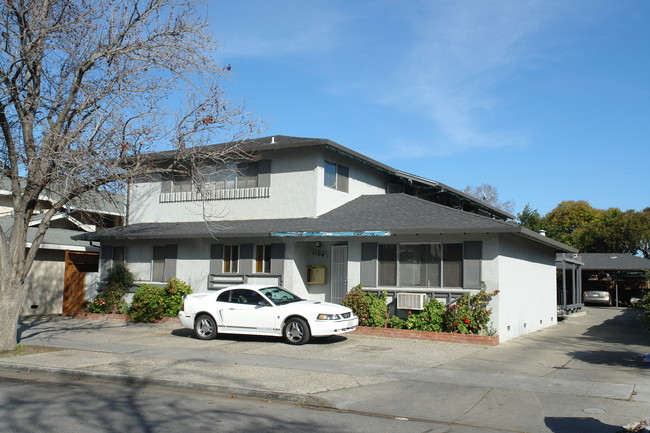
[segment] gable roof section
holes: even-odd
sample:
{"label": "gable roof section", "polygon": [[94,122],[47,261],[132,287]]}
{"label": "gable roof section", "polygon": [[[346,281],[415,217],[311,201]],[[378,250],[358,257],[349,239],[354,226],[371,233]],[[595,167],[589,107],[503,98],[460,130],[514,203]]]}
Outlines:
{"label": "gable roof section", "polygon": [[[84,194],[77,200],[80,204],[75,204],[71,202],[67,203],[64,208],[70,210],[76,210],[107,215],[114,215],[119,216],[124,215],[125,199],[125,195],[107,191],[89,191]],[[0,177],[0,195],[11,196],[11,180],[6,177]],[[60,199],[60,194],[54,191],[44,191],[38,199],[52,203]],[[21,180],[21,187],[25,186],[26,181],[23,177]]]}
{"label": "gable roof section", "polygon": [[[403,179],[409,183],[416,183],[428,187],[435,187],[441,192],[445,192],[453,195],[466,202],[470,202],[489,213],[504,219],[514,219],[514,216],[481,200],[442,183],[404,172],[382,163],[328,139],[318,138],[308,138],[277,135],[276,136],[256,138],[242,141],[240,145],[242,150],[250,152],[262,152],[285,149],[293,149],[320,146],[354,159],[375,168]],[[175,150],[152,153],[143,156],[158,159],[174,159],[179,153]],[[237,145],[236,142],[209,145],[204,147],[207,151]]]}
{"label": "gable roof section", "polygon": [[528,238],[562,252],[577,252],[577,250],[515,224],[462,211],[404,194],[387,194],[362,196],[316,218],[241,220],[180,223],[143,223],[109,229],[77,236],[74,238],[95,241],[200,238],[296,236],[305,237],[318,235],[339,237],[362,236],[368,232],[386,232],[396,235],[421,234],[486,233],[510,233]]}
{"label": "gable roof section", "polygon": [[650,260],[640,257],[625,253],[581,253],[579,257],[584,263],[582,267],[583,270],[607,270],[611,271],[615,270],[638,271],[650,270]]}
{"label": "gable roof section", "polygon": [[[55,228],[49,228],[46,234],[40,249],[68,250],[75,251],[97,251],[96,247],[90,246],[81,239],[77,239],[75,235],[82,233],[78,230]],[[13,224],[13,219],[9,217],[0,218],[0,227],[8,236]],[[38,228],[30,227],[28,229],[26,247],[31,247],[31,241],[35,236]]]}

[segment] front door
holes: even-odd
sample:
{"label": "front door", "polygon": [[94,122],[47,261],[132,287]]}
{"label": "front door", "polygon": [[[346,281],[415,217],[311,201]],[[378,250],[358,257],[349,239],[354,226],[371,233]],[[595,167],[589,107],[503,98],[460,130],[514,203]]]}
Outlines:
{"label": "front door", "polygon": [[347,294],[347,276],[348,254],[348,245],[332,245],[331,262],[331,291],[330,302],[340,304]]}

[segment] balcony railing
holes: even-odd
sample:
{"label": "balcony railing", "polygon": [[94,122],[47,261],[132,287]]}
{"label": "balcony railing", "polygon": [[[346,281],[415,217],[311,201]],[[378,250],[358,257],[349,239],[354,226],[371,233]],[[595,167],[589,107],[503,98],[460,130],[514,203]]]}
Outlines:
{"label": "balcony railing", "polygon": [[183,192],[161,193],[159,198],[160,203],[175,203],[180,202],[203,201],[230,200],[246,199],[267,198],[270,196],[270,187],[255,187],[251,188],[223,189],[199,192],[197,191]]}

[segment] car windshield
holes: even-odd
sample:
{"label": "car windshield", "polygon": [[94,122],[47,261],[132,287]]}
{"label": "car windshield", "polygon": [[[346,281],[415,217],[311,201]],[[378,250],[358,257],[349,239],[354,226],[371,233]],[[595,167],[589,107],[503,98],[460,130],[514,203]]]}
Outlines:
{"label": "car windshield", "polygon": [[268,287],[260,290],[260,292],[270,299],[273,303],[277,305],[281,305],[299,301],[302,299],[292,293],[278,287]]}

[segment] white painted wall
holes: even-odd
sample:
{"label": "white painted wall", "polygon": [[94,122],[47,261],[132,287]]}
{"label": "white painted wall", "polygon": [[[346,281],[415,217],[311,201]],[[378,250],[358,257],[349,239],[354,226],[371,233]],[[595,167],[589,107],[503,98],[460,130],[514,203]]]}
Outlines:
{"label": "white painted wall", "polygon": [[[64,251],[39,251],[39,258],[34,262],[30,271],[25,281],[25,297],[22,306],[21,315],[62,314],[65,265],[63,257]],[[31,305],[38,305],[38,309],[31,309]]]}
{"label": "white painted wall", "polygon": [[246,220],[255,219],[311,217],[316,216],[316,191],[317,169],[319,158],[317,153],[280,151],[268,156],[263,156],[263,159],[271,159],[271,174],[270,197],[262,198],[205,201],[199,202],[160,203],[161,182],[142,182],[130,185],[129,224],[144,222],[178,222],[226,219]]}
{"label": "white painted wall", "polygon": [[[262,156],[262,159],[271,159],[271,174],[270,197],[264,198],[221,200],[198,202],[160,203],[161,181],[150,181],[131,184],[129,190],[129,207],[128,224],[134,224],[144,222],[182,222],[223,219],[228,220],[247,220],[256,219],[314,217],[329,211],[361,195],[370,194],[384,194],[387,179],[385,175],[355,160],[333,153],[327,153],[321,148],[300,149],[276,151]],[[324,185],[324,164],[325,160],[344,165],[350,168],[349,192],[341,192]]]}
{"label": "white painted wall", "polygon": [[199,240],[186,240],[178,243],[176,270],[176,277],[189,284],[194,293],[203,292],[207,291],[207,280],[210,269],[210,245],[217,241]]}
{"label": "white painted wall", "polygon": [[[322,154],[317,171],[317,214],[321,215],[330,211],[362,195],[386,194],[387,176],[372,168],[355,160],[336,154],[328,153]],[[348,192],[343,192],[324,185],[325,175],[324,165],[326,161],[349,167],[349,185]]]}
{"label": "white painted wall", "polygon": [[496,287],[502,292],[497,296],[498,308],[498,313],[495,317],[495,323],[501,342],[557,324],[556,280],[555,251],[540,244],[510,235],[503,235],[499,237],[498,254],[496,262],[498,278]]}

